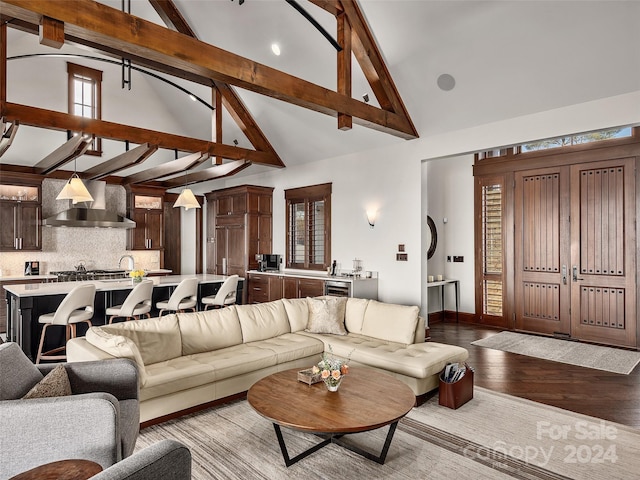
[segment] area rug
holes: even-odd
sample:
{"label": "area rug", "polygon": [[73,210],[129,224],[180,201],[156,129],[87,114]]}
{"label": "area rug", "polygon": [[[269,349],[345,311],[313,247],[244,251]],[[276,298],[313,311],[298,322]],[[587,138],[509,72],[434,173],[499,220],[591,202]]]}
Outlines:
{"label": "area rug", "polygon": [[617,348],[607,347],[533,335],[522,334],[508,331],[503,332],[472,342],[474,345],[548,360],[621,374],[629,374],[640,361],[640,352],[631,351]]}
{"label": "area rug", "polygon": [[[402,479],[543,479],[610,480],[634,478],[640,467],[640,432],[631,428],[483,389],[477,387],[472,400],[455,411],[438,405],[437,396],[412,411],[400,422],[384,465],[380,465],[336,445],[329,445],[287,468],[284,464],[272,424],[253,411],[246,401],[237,401],[142,430],[136,446],[138,450],[165,438],[172,438],[184,443],[190,448],[193,460],[192,479],[197,480],[222,479]],[[375,453],[379,452],[387,432],[387,427],[375,431],[348,436],[350,441]],[[318,442],[314,436],[283,428],[284,437],[291,456]]]}

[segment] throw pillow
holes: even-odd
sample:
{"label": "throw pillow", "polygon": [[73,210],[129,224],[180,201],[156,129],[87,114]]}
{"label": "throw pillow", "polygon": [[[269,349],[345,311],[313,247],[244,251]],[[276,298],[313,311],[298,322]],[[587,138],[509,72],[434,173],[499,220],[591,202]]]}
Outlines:
{"label": "throw pillow", "polygon": [[322,298],[307,298],[307,302],[309,310],[309,316],[306,331],[312,333],[326,334],[345,335],[348,333],[345,328],[344,323],[347,297],[324,297]]}
{"label": "throw pillow", "polygon": [[68,396],[72,394],[69,379],[66,370],[63,365],[58,365],[50,372],[23,397],[23,399],[42,398],[51,397]]}
{"label": "throw pillow", "polygon": [[44,378],[42,374],[23,352],[17,343],[11,342],[0,345],[0,400],[13,400],[21,398],[31,387]]}

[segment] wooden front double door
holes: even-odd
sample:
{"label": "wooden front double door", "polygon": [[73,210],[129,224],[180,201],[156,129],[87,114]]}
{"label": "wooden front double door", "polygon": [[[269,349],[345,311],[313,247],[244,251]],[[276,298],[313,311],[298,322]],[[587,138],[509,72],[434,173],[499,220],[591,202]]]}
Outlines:
{"label": "wooden front double door", "polygon": [[520,171],[515,173],[514,212],[514,299],[515,329],[621,346],[636,347],[636,190],[635,157]]}

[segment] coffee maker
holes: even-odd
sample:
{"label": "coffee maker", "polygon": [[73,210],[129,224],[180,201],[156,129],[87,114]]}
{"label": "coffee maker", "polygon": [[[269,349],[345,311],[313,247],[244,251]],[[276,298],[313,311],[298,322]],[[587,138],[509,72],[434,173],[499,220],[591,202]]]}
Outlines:
{"label": "coffee maker", "polygon": [[258,271],[263,272],[266,270],[266,262],[263,254],[257,254],[256,253],[255,258],[258,264]]}

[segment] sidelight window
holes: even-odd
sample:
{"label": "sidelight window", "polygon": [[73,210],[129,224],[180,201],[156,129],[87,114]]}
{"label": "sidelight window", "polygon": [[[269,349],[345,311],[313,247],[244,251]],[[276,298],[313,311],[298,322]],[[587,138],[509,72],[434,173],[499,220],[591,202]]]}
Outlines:
{"label": "sidelight window", "polygon": [[480,183],[480,208],[479,217],[481,225],[478,243],[480,247],[480,261],[479,261],[481,284],[480,295],[482,316],[503,316],[504,254],[504,213],[504,181],[500,178],[481,178]]}
{"label": "sidelight window", "polygon": [[[68,110],[70,114],[92,119],[101,119],[101,92],[102,72],[97,70],[67,62],[68,80]],[[101,155],[101,138],[94,138],[92,144],[85,153],[92,155]]]}
{"label": "sidelight window", "polygon": [[291,268],[318,270],[325,270],[330,264],[331,253],[330,246],[331,183],[286,190],[285,195],[287,214],[286,224],[287,230],[286,267]]}

